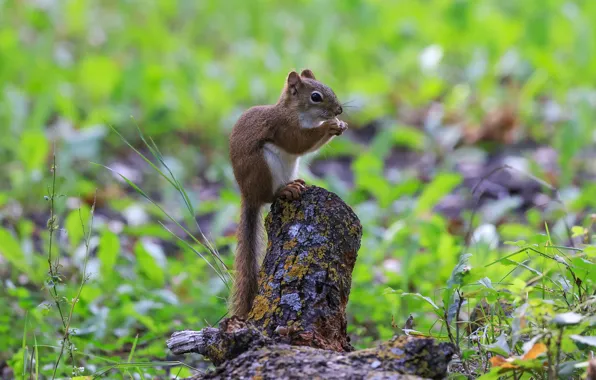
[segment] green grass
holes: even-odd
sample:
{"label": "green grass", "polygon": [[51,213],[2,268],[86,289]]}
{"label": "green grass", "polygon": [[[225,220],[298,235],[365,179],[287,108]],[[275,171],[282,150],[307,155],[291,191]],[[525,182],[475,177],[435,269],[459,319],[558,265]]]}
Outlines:
{"label": "green grass", "polygon": [[[343,136],[317,154],[315,159],[348,159],[354,185],[346,184],[335,171],[317,178],[306,164],[302,169],[303,178],[337,193],[354,209],[365,226],[348,306],[350,335],[359,349],[396,334],[412,314],[416,331],[457,343],[463,362],[454,364],[453,373],[491,377],[490,355],[521,356],[537,342],[546,345],[547,368],[538,368],[543,358],[521,361],[509,378],[542,377],[557,371],[581,376],[593,343],[594,282],[596,178],[591,151],[595,137],[596,30],[594,1],[537,0],[315,1],[32,1],[0,0],[0,190],[0,311],[0,354],[0,367],[9,366],[17,377],[51,378],[56,366],[56,376],[104,374],[131,377],[136,373],[182,377],[207,366],[195,357],[182,364],[169,356],[164,341],[175,329],[197,329],[217,323],[225,313],[234,239],[233,228],[238,216],[239,198],[227,155],[227,136],[240,112],[252,105],[275,102],[288,71],[308,67],[349,105],[345,117],[352,131],[363,131],[372,120],[381,124],[368,143]],[[548,194],[545,205],[515,212],[515,196],[489,202],[454,219],[432,211],[449,193],[473,201],[484,190],[467,186],[457,166],[508,149],[498,142],[456,146],[450,136],[475,130],[487,114],[506,105],[515,106],[517,141],[530,140],[555,149],[557,169],[546,168],[528,152],[522,169],[497,169],[487,180],[506,172]],[[474,334],[453,319],[456,311],[469,316],[483,300],[487,307],[475,310],[487,319]],[[435,102],[442,104],[442,119],[421,121],[415,113]],[[411,152],[413,164],[402,162],[386,167],[396,150]],[[465,236],[494,236],[494,241],[466,241]],[[570,311],[587,317],[571,324]],[[556,107],[542,108],[557,103],[565,117],[556,117]]]}

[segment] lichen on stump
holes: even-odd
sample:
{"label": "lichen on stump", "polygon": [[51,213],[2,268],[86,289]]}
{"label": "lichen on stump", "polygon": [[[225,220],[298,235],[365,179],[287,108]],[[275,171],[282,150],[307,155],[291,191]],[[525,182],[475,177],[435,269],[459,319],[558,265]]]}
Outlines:
{"label": "lichen on stump", "polygon": [[266,335],[271,337],[280,336],[286,338],[287,343],[340,351],[352,351],[346,331],[347,325],[345,311],[350,292],[352,271],[355,263],[362,233],[362,228],[356,214],[338,196],[318,187],[311,186],[304,191],[300,200],[292,201],[279,200],[273,203],[265,222],[268,238],[267,252],[262,264],[259,281],[259,290],[248,319]]}
{"label": "lichen on stump", "polygon": [[233,316],[223,320],[218,328],[209,327],[199,331],[182,331],[174,333],[167,343],[170,350],[176,355],[192,352],[200,353],[212,361],[217,367],[214,371],[194,376],[193,379],[238,379],[245,378],[278,379],[398,379],[443,378],[454,351],[452,344],[436,342],[433,338],[399,336],[374,348],[354,351],[349,342],[345,311],[351,287],[351,276],[360,244],[362,228],[356,215],[338,196],[318,187],[308,187],[299,200],[291,202],[279,200],[272,205],[266,222],[269,244],[261,269],[258,295],[247,320]]}

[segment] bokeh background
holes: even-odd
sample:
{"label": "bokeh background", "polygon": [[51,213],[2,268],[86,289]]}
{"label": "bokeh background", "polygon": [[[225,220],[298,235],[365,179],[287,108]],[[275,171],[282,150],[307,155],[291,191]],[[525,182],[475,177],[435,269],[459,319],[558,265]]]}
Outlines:
{"label": "bokeh background", "polygon": [[[481,267],[508,252],[505,241],[543,242],[547,225],[550,240],[566,245],[568,226],[586,225],[596,201],[596,125],[596,2],[589,0],[420,0],[182,1],[0,0],[0,311],[0,368],[5,376],[23,371],[24,357],[38,347],[40,373],[51,374],[64,332],[47,281],[55,282],[66,306],[76,296],[83,272],[87,242],[90,247],[84,286],[72,317],[76,365],[85,375],[127,360],[151,362],[171,360],[164,341],[175,329],[198,329],[217,322],[226,313],[227,288],[211,267],[208,250],[184,235],[178,226],[114,172],[124,175],[172,216],[197,234],[178,191],[122,140],[150,156],[137,128],[161,150],[164,162],[153,161],[163,171],[165,163],[184,187],[193,206],[199,226],[231,268],[239,198],[227,156],[227,136],[241,112],[252,105],[276,102],[288,71],[309,68],[346,103],[344,116],[351,130],[302,162],[302,178],[335,192],[356,210],[365,229],[354,277],[349,307],[349,332],[358,348],[392,336],[412,313],[418,331],[444,335],[431,304],[422,298],[401,296],[390,289],[423,294],[437,303],[462,253],[471,253],[470,266]],[[51,184],[56,175],[54,258],[60,257],[59,277],[47,279]],[[493,266],[485,275],[497,284],[513,268]],[[208,259],[204,260],[159,224],[163,223]],[[131,372],[164,375],[166,368],[141,367]],[[65,356],[57,372],[69,375],[73,363]],[[88,220],[95,195],[96,204],[90,237]],[[197,356],[186,362],[205,367]]]}

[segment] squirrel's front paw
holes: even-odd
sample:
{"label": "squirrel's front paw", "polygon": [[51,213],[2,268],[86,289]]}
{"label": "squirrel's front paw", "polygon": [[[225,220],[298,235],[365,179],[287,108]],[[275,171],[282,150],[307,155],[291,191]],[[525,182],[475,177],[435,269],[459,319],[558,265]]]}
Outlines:
{"label": "squirrel's front paw", "polygon": [[336,118],[328,120],[324,123],[327,123],[329,130],[329,134],[334,136],[338,136],[342,134],[344,131],[348,129],[348,124],[345,122]]}

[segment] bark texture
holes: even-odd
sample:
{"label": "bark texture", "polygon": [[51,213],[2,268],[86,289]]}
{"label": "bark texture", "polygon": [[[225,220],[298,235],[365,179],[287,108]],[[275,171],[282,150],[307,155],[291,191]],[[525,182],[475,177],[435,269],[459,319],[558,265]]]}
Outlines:
{"label": "bark texture", "polygon": [[410,336],[399,336],[374,348],[345,353],[308,347],[284,344],[264,336],[250,323],[234,317],[222,321],[220,328],[206,328],[199,332],[185,331],[175,333],[168,342],[169,349],[176,355],[194,351],[204,355],[219,367],[210,373],[197,375],[193,379],[301,379],[308,378],[321,379],[418,379],[422,378],[441,379],[445,377],[447,366],[454,352],[453,347],[447,343],[436,343],[434,339]]}
{"label": "bark texture", "polygon": [[345,311],[350,292],[352,272],[360,245],[362,228],[356,215],[338,196],[321,188],[311,186],[304,191],[300,200],[290,202],[277,199],[265,221],[268,238],[267,252],[262,265],[259,280],[259,291],[247,320],[233,316],[222,321],[219,328],[206,328],[200,331],[183,331],[174,333],[167,343],[170,350],[177,355],[192,352],[200,353],[212,361],[217,367],[214,371],[193,377],[197,379],[299,379],[303,378],[326,379],[392,379],[443,378],[454,350],[450,344],[436,343],[433,339],[407,336],[399,336],[375,348],[354,351],[349,341]]}
{"label": "bark texture", "polygon": [[352,272],[360,245],[362,230],[359,220],[353,211],[336,195],[318,187],[309,187],[303,194],[300,200],[290,202],[279,200],[273,204],[265,222],[268,238],[267,252],[261,267],[259,282],[259,290],[248,319],[267,336],[284,335],[290,344],[309,346],[337,351],[352,351],[346,331],[347,327],[345,311],[350,292]]}

